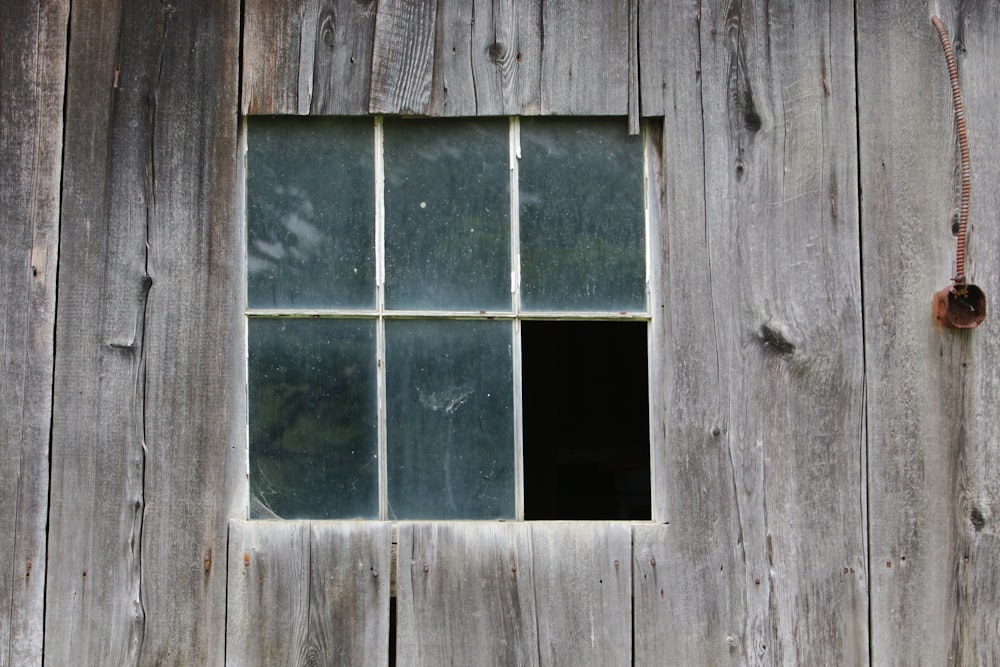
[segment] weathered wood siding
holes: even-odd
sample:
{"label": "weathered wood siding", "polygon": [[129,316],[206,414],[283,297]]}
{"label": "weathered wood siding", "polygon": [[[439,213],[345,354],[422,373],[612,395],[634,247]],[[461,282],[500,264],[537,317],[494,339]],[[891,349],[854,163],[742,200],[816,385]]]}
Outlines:
{"label": "weathered wood siding", "polygon": [[241,369],[239,339],[240,234],[235,213],[239,2],[165,4],[91,0],[72,4],[68,61],[52,443],[45,656],[47,664],[222,664],[224,648],[227,520],[240,504],[227,481],[227,459],[240,422]]}
{"label": "weathered wood siding", "polygon": [[397,581],[397,633],[396,658],[399,665],[473,664],[482,665],[631,665],[631,525],[622,523],[459,523],[403,523],[399,529]]}
{"label": "weathered wood siding", "polygon": [[59,202],[68,2],[8,3],[0,4],[0,192],[0,509],[0,609],[0,665],[39,664],[42,652],[47,510],[49,472],[48,449],[51,419],[56,280],[58,253]]}
{"label": "weathered wood siding", "polygon": [[1000,412],[1000,335],[995,312],[974,332],[953,332],[932,324],[930,299],[953,275],[957,150],[947,71],[929,15],[940,13],[956,43],[968,117],[973,177],[969,276],[993,299],[1000,291],[1000,123],[1000,2],[783,0],[312,0],[150,4],[108,0],[0,2],[0,324],[0,562],[6,570],[0,586],[0,664],[41,664],[81,665],[382,663],[389,657],[390,528],[386,523],[246,523],[240,114],[605,115],[652,119],[650,199],[657,319],[652,358],[653,521],[648,524],[405,523],[399,526],[395,655],[399,663],[475,662],[547,664],[992,664],[1000,662]]}
{"label": "weathered wood siding", "polygon": [[624,115],[637,112],[639,64],[633,47],[637,19],[636,0],[579,3],[566,0],[441,0],[384,0],[376,4],[373,0],[298,0],[278,9],[264,0],[250,0],[246,6],[242,110],[252,114],[333,114],[396,113],[444,116],[542,114]]}
{"label": "weathered wood siding", "polygon": [[[859,4],[858,64],[867,373],[872,632],[872,661],[877,664],[929,664],[984,665],[1000,663],[1000,381],[1000,332],[995,299],[1000,293],[1000,159],[1000,130],[996,110],[1000,108],[1000,3],[897,1]],[[956,140],[948,75],[937,34],[928,27],[930,13],[936,10],[947,25],[956,48],[966,108],[972,168],[968,278],[987,292],[992,310],[977,331],[942,330],[930,319],[932,293],[947,286],[954,273],[955,240],[951,230],[958,203]]]}
{"label": "weathered wood siding", "polygon": [[340,115],[363,114],[367,112],[371,70],[372,45],[377,5],[376,0],[300,0],[277,3],[266,0],[247,0],[243,32],[245,54],[242,93],[242,112],[250,113],[336,114]]}
{"label": "weathered wood siding", "polygon": [[637,528],[637,568],[657,584],[637,600],[637,661],[652,665],[658,655],[673,655],[679,664],[857,664],[867,660],[867,592],[864,493],[864,380],[861,302],[852,2],[834,1],[800,3],[702,2],[661,14],[657,3],[642,6],[645,91],[659,99],[643,99],[664,113],[665,335],[663,436],[657,439],[657,518],[669,523],[669,530]]}
{"label": "weathered wood siding", "polygon": [[233,521],[230,528],[228,569],[227,664],[237,667],[255,665],[387,665],[389,645],[391,559],[390,554],[390,524],[383,522],[257,522]]}

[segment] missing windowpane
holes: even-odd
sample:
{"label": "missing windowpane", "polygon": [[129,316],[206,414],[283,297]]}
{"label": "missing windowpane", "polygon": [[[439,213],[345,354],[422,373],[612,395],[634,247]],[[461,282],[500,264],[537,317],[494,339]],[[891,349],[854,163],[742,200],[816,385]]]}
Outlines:
{"label": "missing windowpane", "polygon": [[524,498],[526,519],[615,520],[647,520],[651,518],[646,322],[556,322],[526,321],[522,323],[524,450]]}

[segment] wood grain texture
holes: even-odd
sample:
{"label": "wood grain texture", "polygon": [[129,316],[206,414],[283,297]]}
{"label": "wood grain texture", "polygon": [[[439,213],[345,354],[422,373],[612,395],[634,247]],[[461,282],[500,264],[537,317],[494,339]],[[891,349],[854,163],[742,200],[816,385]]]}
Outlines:
{"label": "wood grain texture", "polygon": [[520,112],[520,62],[518,56],[518,24],[515,0],[442,0],[438,3],[434,63],[433,89],[428,114],[434,116],[511,115]]}
{"label": "wood grain texture", "polygon": [[243,85],[242,109],[244,114],[303,114],[362,115],[367,113],[371,73],[372,51],[377,3],[373,0],[299,0],[287,3],[274,3],[263,0],[247,0],[245,5]]}
{"label": "wood grain texture", "polygon": [[543,38],[542,0],[517,0],[515,7],[517,23],[517,48],[518,68],[517,72],[521,115],[539,115],[542,109],[541,92],[541,70]]}
{"label": "wood grain texture", "polygon": [[379,3],[375,28],[371,83],[369,99],[369,111],[373,113],[402,114],[426,114],[430,104],[435,48],[437,0],[386,0]]}
{"label": "wood grain texture", "polygon": [[[644,48],[655,34],[658,53],[643,54],[644,102],[664,112],[664,263],[665,349],[661,422],[654,424],[655,520],[670,523],[668,531],[637,532],[637,539],[657,561],[655,590],[645,591],[637,569],[637,605],[651,613],[636,616],[636,664],[659,664],[665,654],[678,664],[855,664],[867,662],[867,597],[863,457],[863,366],[859,266],[853,30],[851,2],[788,3],[778,7],[737,1],[644,3],[640,9]],[[663,62],[660,72],[647,71],[647,63]]]}
{"label": "wood grain texture", "polygon": [[631,553],[631,525],[619,523],[405,523],[400,525],[397,576],[397,665],[477,664],[482,665],[627,665],[631,663],[631,570],[628,560]]}
{"label": "wood grain texture", "polygon": [[[668,3],[651,0],[640,0],[638,4],[638,43],[641,114],[646,117],[664,116],[671,106],[685,105],[686,117],[701,119],[701,99],[690,96],[701,93],[697,87],[701,71],[700,35],[701,3],[697,0],[672,0]],[[679,108],[671,114],[676,119],[681,117]]]}
{"label": "wood grain texture", "polygon": [[0,461],[0,566],[3,572],[0,586],[0,665],[41,665],[42,650],[51,413],[59,207],[68,4],[59,0],[34,3],[5,2],[0,9],[0,91],[0,248]]}
{"label": "wood grain texture", "polygon": [[1000,98],[997,66],[1000,56],[1000,3],[923,2],[899,1],[859,5],[859,116],[861,124],[861,164],[869,443],[872,598],[872,661],[879,664],[992,664],[1000,661],[1000,477],[1000,422],[997,417],[1000,378],[993,367],[1000,348],[994,309],[979,330],[961,332],[937,328],[931,318],[931,295],[948,285],[954,272],[955,239],[950,230],[958,208],[957,147],[950,90],[944,56],[929,14],[937,11],[957,47],[972,162],[972,190],[968,276],[993,300],[1000,291],[1000,235],[995,220],[1000,201],[1000,133],[995,120]]}
{"label": "wood grain texture", "polygon": [[629,0],[628,7],[628,112],[629,134],[638,135],[641,129],[640,118],[641,113],[640,94],[640,88],[639,32],[639,10],[640,0]]}
{"label": "wood grain texture", "polygon": [[243,417],[233,398],[243,367],[237,347],[219,342],[239,340],[239,231],[234,222],[239,28],[239,5],[236,1],[178,6],[106,2],[73,3],[68,63],[57,348],[55,365],[45,658],[50,664],[221,664],[224,650],[225,572],[214,561],[225,553],[228,516],[236,499],[227,481],[227,466]]}
{"label": "wood grain texture", "polygon": [[230,524],[227,641],[227,665],[383,665],[388,662],[389,634],[390,524],[378,522],[304,522],[234,521]]}
{"label": "wood grain texture", "polygon": [[528,115],[545,114],[630,115],[632,130],[638,132],[639,102],[638,0],[585,3],[532,0],[392,0],[375,4],[374,0],[299,0],[279,6],[259,0],[247,0],[246,9],[242,111],[251,114],[346,114],[377,113],[439,116]]}
{"label": "wood grain texture", "polygon": [[[541,115],[628,115],[630,68],[630,0],[580,3],[569,0],[545,0],[541,5],[541,56],[540,67]],[[530,62],[522,65],[529,68]]]}

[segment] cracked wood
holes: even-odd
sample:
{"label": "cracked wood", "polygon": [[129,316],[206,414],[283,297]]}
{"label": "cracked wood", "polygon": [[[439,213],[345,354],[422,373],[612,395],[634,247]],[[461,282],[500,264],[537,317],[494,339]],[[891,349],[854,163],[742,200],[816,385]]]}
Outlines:
{"label": "cracked wood", "polygon": [[[636,527],[636,662],[646,664],[668,654],[679,664],[867,663],[867,595],[864,491],[864,387],[857,201],[853,4],[840,0],[773,7],[750,1],[675,2],[669,10],[651,0],[639,4],[643,110],[664,113],[662,248],[664,306],[661,422],[655,424],[655,518],[669,527]],[[840,201],[834,217],[831,196]]]}
{"label": "cracked wood", "polygon": [[247,0],[242,111],[251,114],[323,114],[356,115],[375,113],[440,116],[569,114],[586,115],[629,115],[632,132],[637,132],[640,113],[638,28],[639,22],[638,0],[574,4],[558,0],[473,0],[395,0],[377,3],[372,0],[298,0],[278,6],[259,0]]}
{"label": "cracked wood", "polygon": [[4,510],[0,518],[0,606],[0,665],[40,664],[42,655],[44,588],[46,573],[46,529],[49,476],[48,450],[51,419],[59,201],[68,2],[5,3],[0,31],[5,56],[0,58],[0,196],[0,391],[0,505]]}
{"label": "cracked wood", "polygon": [[990,156],[1000,151],[1000,127],[995,120],[1000,101],[996,64],[1000,61],[1000,7],[995,3],[936,2],[932,6],[911,0],[859,4],[858,71],[861,132],[862,235],[867,353],[871,544],[872,612],[872,662],[878,664],[993,664],[1000,655],[1000,478],[997,474],[1000,434],[997,412],[1000,378],[995,367],[1000,335],[989,319],[975,332],[959,332],[936,327],[931,316],[931,297],[955,272],[955,220],[960,211],[962,180],[951,87],[939,37],[930,20],[930,12],[940,15],[955,43],[972,156],[968,275],[993,299],[1000,291],[1000,233],[995,214],[1000,196],[1000,162]]}
{"label": "cracked wood", "polygon": [[168,660],[186,664],[218,664],[222,661],[225,575],[210,566],[212,553],[224,553],[230,502],[226,472],[232,438],[242,418],[230,400],[241,366],[236,350],[219,350],[217,341],[234,339],[239,322],[237,291],[238,230],[233,226],[237,127],[235,115],[239,18],[235,1],[192,6],[148,5],[97,0],[72,4],[68,66],[52,454],[49,567],[47,584],[45,661],[55,664],[153,664]]}

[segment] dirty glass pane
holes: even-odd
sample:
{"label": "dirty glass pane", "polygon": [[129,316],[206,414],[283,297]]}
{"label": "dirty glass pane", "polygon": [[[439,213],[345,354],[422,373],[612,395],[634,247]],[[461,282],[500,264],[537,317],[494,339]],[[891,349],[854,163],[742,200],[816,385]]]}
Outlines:
{"label": "dirty glass pane", "polygon": [[473,121],[385,120],[386,306],[393,309],[507,310],[511,308],[509,205],[508,121],[504,119],[482,119]]}
{"label": "dirty glass pane", "polygon": [[436,519],[489,519],[514,517],[514,461],[512,359],[512,324],[508,321],[389,320],[385,323],[389,518]]}
{"label": "dirty glass pane", "polygon": [[527,310],[570,310],[645,311],[645,248],[642,140],[628,136],[625,122],[617,119],[525,119],[521,120],[520,200],[521,280],[522,306]]}
{"label": "dirty glass pane", "polygon": [[277,118],[257,117],[248,120],[247,155],[247,238],[248,305],[252,308],[371,308],[375,306],[373,122],[369,119]]}
{"label": "dirty glass pane", "polygon": [[249,362],[249,427],[251,514],[252,518],[378,518],[377,407],[375,352],[375,320],[327,319],[251,318],[248,324]]}

